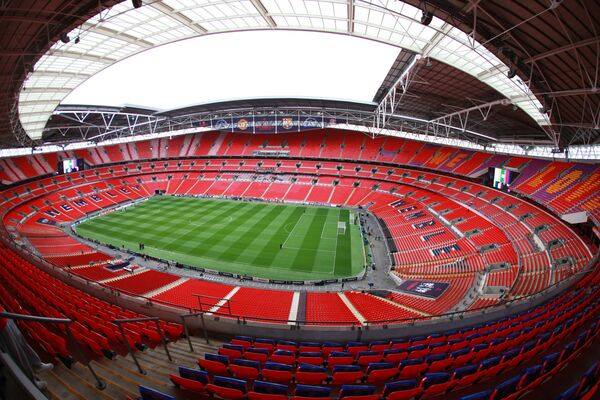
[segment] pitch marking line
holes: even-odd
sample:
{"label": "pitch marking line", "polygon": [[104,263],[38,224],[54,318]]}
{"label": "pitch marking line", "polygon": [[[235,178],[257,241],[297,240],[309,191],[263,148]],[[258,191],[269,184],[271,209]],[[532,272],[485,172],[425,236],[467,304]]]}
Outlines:
{"label": "pitch marking line", "polygon": [[283,248],[285,248],[285,246],[288,240],[289,240],[299,223],[306,214],[304,212],[298,219],[295,224],[291,231],[289,232],[287,237],[285,241],[283,242],[282,247]]}
{"label": "pitch marking line", "polygon": [[[331,274],[335,275],[335,265],[337,253],[337,248],[339,233],[335,238],[335,245],[334,250],[335,248],[334,255],[333,263],[332,267]],[[339,209],[338,208],[338,213],[337,220],[339,223],[339,219],[341,214],[341,210]]]}

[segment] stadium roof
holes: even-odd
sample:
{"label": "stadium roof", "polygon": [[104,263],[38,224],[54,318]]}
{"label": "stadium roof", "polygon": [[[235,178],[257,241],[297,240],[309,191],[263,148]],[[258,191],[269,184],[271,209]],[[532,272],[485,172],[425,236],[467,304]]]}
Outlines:
{"label": "stadium roof", "polygon": [[[600,137],[600,94],[598,86],[600,44],[597,22],[600,18],[600,10],[595,1],[525,0],[506,1],[420,0],[393,1],[379,0],[202,0],[145,0],[141,8],[134,8],[131,1],[85,1],[51,0],[43,1],[6,1],[0,11],[1,85],[7,89],[0,97],[0,145],[4,147],[39,143],[50,118],[63,99],[76,87],[96,73],[124,58],[162,44],[209,34],[238,31],[274,29],[329,32],[376,40],[402,49],[373,99],[375,103],[382,101],[401,77],[412,69],[413,74],[400,99],[400,111],[410,117],[463,124],[463,130],[475,129],[499,141],[514,143],[549,143],[561,146],[596,143]],[[424,14],[434,14],[428,24],[421,23]]]}

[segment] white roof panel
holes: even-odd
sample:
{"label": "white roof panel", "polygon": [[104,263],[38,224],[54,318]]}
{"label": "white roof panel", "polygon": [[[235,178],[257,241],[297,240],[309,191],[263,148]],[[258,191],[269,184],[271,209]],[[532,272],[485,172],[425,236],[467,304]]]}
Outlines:
{"label": "white roof panel", "polygon": [[[39,127],[40,120],[48,120],[60,96],[65,96],[65,91],[52,92],[52,88],[71,89],[112,63],[152,47],[208,33],[217,33],[243,30],[272,29],[316,30],[340,33],[371,39],[421,53],[427,50],[427,56],[451,65],[479,79],[509,98],[520,100],[515,103],[541,125],[549,123],[547,115],[539,113],[539,103],[524,84],[515,78],[511,80],[506,77],[507,67],[493,54],[477,42],[473,43],[465,33],[456,28],[446,29],[445,22],[435,17],[427,27],[420,24],[421,10],[404,2],[395,0],[372,0],[354,1],[353,21],[348,21],[348,0],[156,0],[136,9],[128,2],[122,2],[95,16],[69,34],[72,40],[66,44],[59,41],[53,45],[46,56],[42,57],[26,81],[20,99],[19,112],[24,129],[34,140],[40,137],[42,131]],[[42,88],[47,87],[52,96],[28,96],[25,92],[28,87]],[[28,104],[35,101],[42,103],[39,108],[47,111],[32,111]],[[244,53],[230,56],[236,61],[245,60]],[[382,82],[387,71],[383,71],[377,79]],[[265,48],[264,44],[257,44],[254,48]],[[255,62],[258,57],[252,55],[249,60]],[[74,43],[74,37],[79,37],[79,43]],[[441,35],[441,40],[432,41]],[[354,31],[347,32],[353,25]],[[273,20],[276,26],[271,26]]]}

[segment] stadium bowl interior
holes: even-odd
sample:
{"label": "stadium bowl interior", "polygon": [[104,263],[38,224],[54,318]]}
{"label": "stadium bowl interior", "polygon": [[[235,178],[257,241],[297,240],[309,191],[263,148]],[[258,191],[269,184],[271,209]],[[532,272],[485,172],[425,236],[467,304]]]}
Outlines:
{"label": "stadium bowl interior", "polygon": [[[5,398],[191,399],[201,398],[285,400],[289,398],[404,399],[591,399],[598,395],[600,347],[599,342],[600,117],[598,24],[600,9],[593,1],[527,0],[500,1],[224,0],[202,2],[178,0],[96,1],[55,0],[44,2],[7,1],[0,8],[0,78],[5,89],[0,95],[0,304],[42,359],[55,367],[35,378],[47,383],[35,386],[28,368],[0,345],[0,390]],[[206,91],[174,85],[167,79],[186,70],[175,54],[147,63],[144,56],[192,43],[198,47],[199,62],[217,69],[201,78]],[[208,44],[250,40],[255,52],[268,46],[257,38],[277,36],[291,47],[318,37],[295,55],[283,51],[281,59],[222,59],[224,54],[242,54],[222,47],[217,58]],[[101,96],[128,91],[136,79],[163,97],[161,83],[181,99],[177,106],[137,105]],[[328,96],[305,97],[300,91],[314,67],[329,81],[344,84]],[[270,66],[307,60],[309,66],[292,76],[300,89],[276,79]],[[105,78],[120,66],[137,62],[159,78],[121,72],[121,82]],[[243,94],[248,80],[275,82],[275,92]],[[372,75],[369,98],[351,99],[341,87],[359,88]],[[324,51],[320,64],[315,56],[334,37],[352,47]],[[217,97],[205,98],[211,80],[219,83]],[[342,52],[355,58],[327,70]],[[180,65],[160,79],[163,62]],[[88,86],[89,102],[73,102]],[[366,54],[381,49],[379,64]],[[239,82],[225,71],[241,74]]]}

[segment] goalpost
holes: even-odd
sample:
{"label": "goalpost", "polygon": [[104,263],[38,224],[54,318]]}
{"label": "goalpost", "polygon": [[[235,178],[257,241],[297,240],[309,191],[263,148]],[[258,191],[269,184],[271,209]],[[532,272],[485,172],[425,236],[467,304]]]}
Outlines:
{"label": "goalpost", "polygon": [[346,222],[342,221],[338,221],[338,235],[345,235],[346,231]]}

